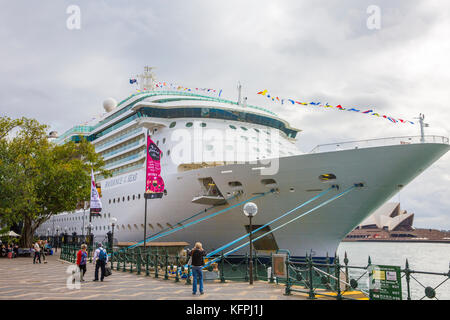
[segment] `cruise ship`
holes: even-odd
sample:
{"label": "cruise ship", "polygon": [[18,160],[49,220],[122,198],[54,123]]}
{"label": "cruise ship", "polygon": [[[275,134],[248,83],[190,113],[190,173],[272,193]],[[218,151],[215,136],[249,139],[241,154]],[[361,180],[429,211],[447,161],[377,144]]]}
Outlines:
{"label": "cruise ship", "polygon": [[[97,153],[102,155],[112,176],[107,178],[97,175],[96,182],[101,185],[101,199],[103,206],[101,216],[93,218],[91,227],[96,241],[102,241],[111,229],[111,218],[116,218],[114,242],[138,242],[143,240],[145,228],[147,237],[165,230],[176,230],[157,240],[167,242],[188,242],[192,247],[198,240],[210,252],[249,232],[249,219],[243,213],[242,204],[250,200],[258,206],[258,213],[252,220],[253,230],[277,218],[327,190],[325,194],[276,222],[266,226],[255,234],[267,234],[253,244],[256,251],[266,253],[281,249],[288,250],[292,257],[303,257],[307,254],[317,258],[334,255],[341,240],[373,212],[448,151],[449,147],[448,138],[435,136],[399,137],[321,145],[306,153],[301,152],[296,145],[297,139],[301,138],[301,130],[293,127],[269,109],[247,104],[246,98],[233,101],[225,99],[212,90],[183,90],[179,87],[159,85],[149,67],[139,78],[140,90],[118,103],[111,99],[104,101],[105,115],[85,125],[74,127],[58,137],[55,142],[60,144],[85,138],[94,144]],[[89,210],[77,210],[60,214],[45,222],[37,231],[38,235],[45,236],[62,233],[86,235],[89,222]],[[147,134],[161,151],[161,175],[165,182],[164,193],[161,198],[148,200],[147,220],[145,220],[145,205]],[[310,211],[311,212],[273,232],[269,232],[293,218]],[[323,206],[319,205],[350,188],[349,192]],[[215,212],[221,213],[197,223],[190,223]],[[233,254],[247,253],[248,248],[242,248]]]}

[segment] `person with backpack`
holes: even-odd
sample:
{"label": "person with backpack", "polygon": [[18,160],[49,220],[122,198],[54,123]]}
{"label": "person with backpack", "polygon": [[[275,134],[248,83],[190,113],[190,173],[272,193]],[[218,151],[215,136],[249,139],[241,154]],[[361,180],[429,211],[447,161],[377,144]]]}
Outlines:
{"label": "person with backpack", "polygon": [[197,289],[197,282],[199,285],[199,290],[201,295],[205,294],[204,293],[203,286],[203,276],[204,256],[206,255],[206,251],[202,249],[202,244],[199,242],[197,242],[192,250],[188,254],[191,258],[192,271],[193,281],[193,290],[192,294],[196,295]]}
{"label": "person with backpack", "polygon": [[98,273],[99,269],[101,269],[101,275],[100,280],[103,281],[105,276],[105,268],[108,261],[108,256],[106,250],[103,248],[101,243],[98,243],[98,247],[95,252],[94,255],[93,260],[95,263],[95,277],[93,281],[97,281],[99,280]]}
{"label": "person with backpack", "polygon": [[87,253],[86,248],[87,250],[87,246],[86,244],[82,244],[80,249],[77,254],[77,259],[76,263],[79,269],[80,273],[80,281],[82,282],[86,281],[84,279],[84,276],[86,272],[87,257]]}

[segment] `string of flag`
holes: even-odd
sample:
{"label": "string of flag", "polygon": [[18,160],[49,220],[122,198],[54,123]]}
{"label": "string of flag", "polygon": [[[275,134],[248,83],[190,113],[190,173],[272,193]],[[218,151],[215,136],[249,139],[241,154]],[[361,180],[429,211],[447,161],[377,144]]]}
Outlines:
{"label": "string of flag", "polygon": [[[218,95],[218,97],[220,97],[222,93],[222,89],[218,90],[210,88],[191,88],[182,86],[167,82],[163,82],[159,81],[161,82],[155,82],[154,84],[156,88],[156,90],[161,89],[167,89],[180,91],[193,92],[200,92],[208,94]],[[131,84],[136,84],[137,86],[138,82],[137,79],[130,79],[129,82]],[[146,88],[142,89],[144,90],[136,89],[139,92],[149,90]]]}
{"label": "string of flag", "polygon": [[396,118],[378,113],[371,109],[365,110],[358,108],[346,108],[340,105],[334,106],[327,104],[329,103],[323,104],[320,102],[303,102],[292,99],[280,98],[281,97],[271,95],[268,90],[264,90],[257,93],[258,95],[262,95],[275,102],[280,103],[284,105],[285,103],[294,105],[309,106],[328,108],[334,108],[343,111],[355,112],[387,119],[393,123],[397,123],[414,124],[414,122],[407,120]]}

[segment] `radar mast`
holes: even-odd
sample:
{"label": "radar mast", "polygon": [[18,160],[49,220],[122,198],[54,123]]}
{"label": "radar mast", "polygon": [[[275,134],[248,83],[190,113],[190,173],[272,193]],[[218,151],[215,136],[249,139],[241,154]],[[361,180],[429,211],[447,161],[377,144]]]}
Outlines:
{"label": "radar mast", "polygon": [[139,79],[140,90],[154,90],[155,88],[155,77],[151,70],[156,69],[153,67],[146,66],[145,65],[143,74],[137,76]]}

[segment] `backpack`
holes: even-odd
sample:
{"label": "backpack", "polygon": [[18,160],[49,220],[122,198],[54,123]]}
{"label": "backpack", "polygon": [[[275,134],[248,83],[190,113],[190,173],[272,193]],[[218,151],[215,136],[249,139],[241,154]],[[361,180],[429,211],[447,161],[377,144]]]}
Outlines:
{"label": "backpack", "polygon": [[82,251],[81,254],[80,266],[81,265],[86,265],[87,263],[87,253]]}
{"label": "backpack", "polygon": [[106,251],[106,250],[102,248],[98,249],[100,250],[99,255],[99,260],[102,261],[106,261],[106,256],[107,258]]}

